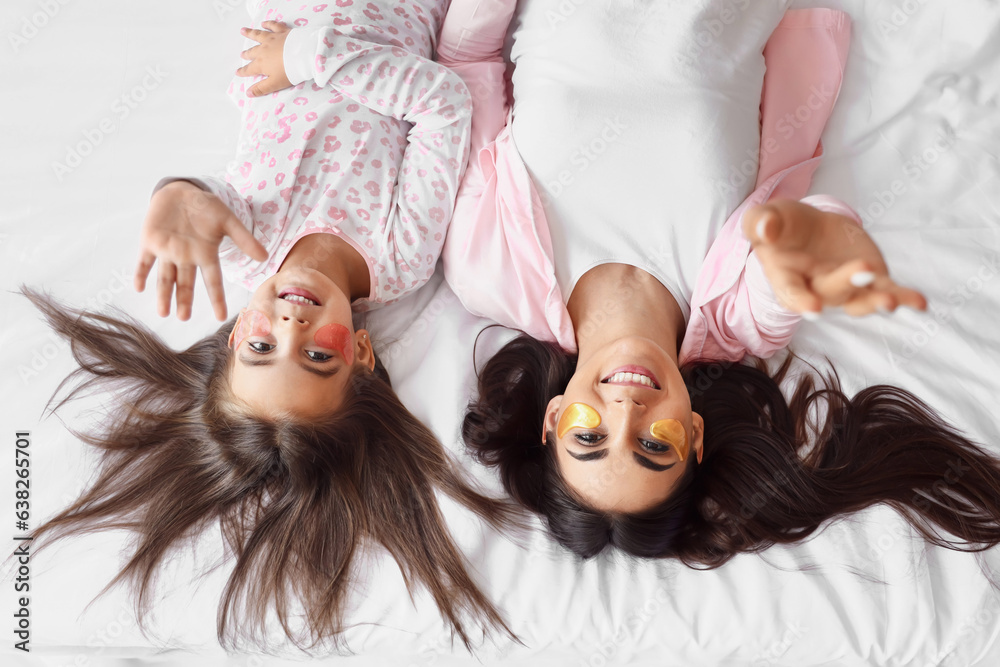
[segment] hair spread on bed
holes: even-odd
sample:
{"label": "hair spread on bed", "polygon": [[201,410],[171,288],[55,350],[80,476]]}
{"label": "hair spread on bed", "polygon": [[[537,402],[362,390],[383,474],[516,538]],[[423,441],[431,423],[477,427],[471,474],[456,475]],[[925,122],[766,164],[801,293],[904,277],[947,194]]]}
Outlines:
{"label": "hair spread on bed", "polygon": [[[131,530],[135,540],[126,565],[104,591],[120,583],[130,584],[140,625],[150,609],[158,570],[168,557],[218,520],[227,556],[236,560],[219,605],[216,628],[225,648],[267,645],[266,626],[272,610],[292,643],[304,650],[328,642],[343,648],[339,635],[345,628],[344,612],[364,543],[378,543],[396,559],[411,595],[418,584],[427,588],[447,622],[468,649],[473,645],[467,621],[478,623],[486,635],[496,630],[516,639],[492,603],[479,590],[446,527],[434,493],[438,489],[501,530],[519,524],[519,511],[512,503],[487,498],[473,489],[430,431],[399,402],[380,363],[374,374],[361,364],[353,367],[352,390],[340,411],[321,424],[252,417],[231,400],[226,379],[232,353],[226,344],[233,322],[183,351],[174,351],[135,319],[66,309],[47,296],[21,288],[57,333],[69,341],[80,368],[63,381],[52,401],[68,388],[53,410],[84,394],[109,393],[115,402],[98,429],[75,435],[101,451],[98,475],[81,497],[34,532],[37,543],[108,529]],[[293,627],[300,613],[306,627]]]}
{"label": "hair spread on bed", "polygon": [[485,366],[478,378],[479,399],[471,403],[462,427],[467,448],[481,463],[498,468],[504,487],[518,502],[545,517],[551,533],[564,547],[587,559],[611,546],[638,557],[676,557],[692,567],[718,567],[740,552],[758,552],[778,543],[793,543],[810,536],[824,521],[883,502],[898,510],[930,543],[960,551],[980,551],[1000,543],[1000,460],[943,422],[928,406],[904,389],[883,385],[868,387],[851,399],[842,392],[835,371],[818,388],[810,374],[797,379],[790,401],[785,399],[778,387],[789,375],[791,355],[770,375],[763,364],[694,363],[681,368],[696,412],[704,417],[705,426],[703,463],[689,466],[666,502],[641,514],[603,513],[583,505],[560,477],[551,447],[542,446],[540,432],[548,400],[563,392],[575,370],[576,359],[557,346],[523,335],[506,344]]}

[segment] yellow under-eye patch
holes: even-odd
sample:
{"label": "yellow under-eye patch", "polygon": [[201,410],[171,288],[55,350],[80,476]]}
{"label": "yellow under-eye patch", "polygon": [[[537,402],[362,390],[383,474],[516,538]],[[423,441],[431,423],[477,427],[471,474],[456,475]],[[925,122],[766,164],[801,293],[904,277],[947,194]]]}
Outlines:
{"label": "yellow under-eye patch", "polygon": [[590,429],[600,427],[601,421],[600,415],[594,408],[582,403],[573,403],[567,407],[559,421],[557,429],[557,437],[561,438],[570,430],[574,428],[586,428]]}
{"label": "yellow under-eye patch", "polygon": [[667,419],[654,422],[650,427],[650,433],[653,437],[665,442],[675,448],[681,463],[685,460],[689,452],[689,444],[687,438],[687,434],[682,423],[675,419]]}

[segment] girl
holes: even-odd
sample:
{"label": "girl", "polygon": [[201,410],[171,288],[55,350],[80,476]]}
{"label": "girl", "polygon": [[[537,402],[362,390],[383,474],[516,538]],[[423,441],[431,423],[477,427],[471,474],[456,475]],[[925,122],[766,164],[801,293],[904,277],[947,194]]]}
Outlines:
{"label": "girl", "polygon": [[[922,294],[893,283],[881,255],[852,210],[829,197],[803,198],[822,150],[818,141],[840,86],[849,35],[847,16],[830,10],[789,11],[767,44],[760,114],[759,172],[755,189],[720,230],[713,229],[708,201],[729,194],[707,180],[714,154],[731,143],[724,131],[747,111],[712,87],[730,75],[734,87],[753,78],[735,67],[690,69],[690,57],[671,60],[669,48],[686,49],[663,36],[637,8],[604,7],[595,22],[615,25],[617,39],[630,38],[619,62],[602,70],[600,48],[576,49],[548,30],[552,48],[545,51],[528,28],[553,8],[543,1],[528,8],[514,48],[536,75],[550,71],[572,72],[559,59],[581,63],[577,88],[539,85],[507,102],[501,47],[514,2],[454,1],[442,29],[438,58],[461,75],[474,95],[472,156],[444,253],[446,277],[469,310],[526,332],[503,347],[484,367],[462,429],[467,446],[482,463],[498,467],[505,489],[524,506],[544,516],[555,539],[585,559],[611,546],[640,557],[676,557],[691,565],[718,566],[736,554],[803,539],[832,517],[886,501],[902,512],[934,544],[973,550],[1000,543],[1000,467],[995,459],[942,422],[915,397],[895,387],[871,387],[852,399],[840,392],[835,378],[817,390],[808,378],[800,379],[788,402],[779,390],[791,358],[770,374],[763,362],[741,364],[746,355],[763,359],[786,346],[802,316],[816,317],[823,306],[841,306],[851,315],[927,306]],[[640,142],[670,176],[668,188],[644,180],[645,171],[627,194],[601,187],[618,165],[609,136],[603,136],[607,160],[544,141],[558,133],[566,108],[574,111],[578,127],[594,127],[593,114],[642,131],[615,140]],[[666,9],[671,24],[698,24],[700,7]],[[713,103],[685,117],[685,103],[702,86]],[[725,45],[740,44],[739,26],[753,24],[749,14],[727,32]],[[684,144],[705,147],[703,159],[684,161]],[[587,26],[589,6],[580,6],[569,20]],[[499,294],[481,276],[516,287]],[[628,80],[634,69],[645,79],[640,87]],[[757,503],[762,483],[768,490],[767,502]],[[540,195],[533,183],[546,183],[547,196]]]}
{"label": "girl", "polygon": [[[445,526],[434,492],[441,490],[494,525],[504,525],[514,516],[507,505],[476,493],[433,436],[397,399],[366,330],[353,328],[352,311],[395,301],[424,283],[434,270],[468,149],[470,98],[459,77],[429,60],[442,3],[405,0],[388,4],[309,5],[263,0],[253,12],[253,23],[270,30],[243,29],[258,45],[247,50],[239,77],[265,75],[252,86],[236,79],[230,91],[242,109],[240,150],[227,179],[166,180],[157,187],[144,222],[136,284],[140,292],[154,263],[158,263],[157,295],[161,315],[167,315],[175,292],[178,317],[190,317],[195,272],[200,267],[219,320],[226,318],[220,267],[254,291],[241,315],[184,351],[176,352],[136,321],[71,310],[36,292],[25,292],[59,334],[69,340],[80,367],[59,406],[85,392],[110,391],[117,398],[101,427],[80,437],[102,451],[99,476],[78,500],[35,533],[53,539],[100,529],[125,528],[135,532],[135,549],[114,581],[132,584],[140,621],[150,605],[156,573],[170,553],[217,520],[235,565],[220,601],[217,631],[223,644],[232,648],[245,639],[264,645],[267,618],[273,613],[297,647],[339,640],[354,567],[362,542],[377,542],[397,560],[409,588],[426,586],[452,629],[469,646],[468,622],[511,634],[493,604],[479,591]],[[282,21],[303,27],[292,32]]]}

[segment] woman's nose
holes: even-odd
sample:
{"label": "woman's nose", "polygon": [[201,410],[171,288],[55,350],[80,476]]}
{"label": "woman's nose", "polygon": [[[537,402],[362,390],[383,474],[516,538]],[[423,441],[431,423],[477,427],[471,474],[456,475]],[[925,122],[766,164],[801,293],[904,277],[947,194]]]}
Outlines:
{"label": "woman's nose", "polygon": [[288,316],[282,316],[282,321],[293,321],[293,320],[299,324],[304,325],[308,325],[308,321],[302,318],[298,317],[293,318]]}

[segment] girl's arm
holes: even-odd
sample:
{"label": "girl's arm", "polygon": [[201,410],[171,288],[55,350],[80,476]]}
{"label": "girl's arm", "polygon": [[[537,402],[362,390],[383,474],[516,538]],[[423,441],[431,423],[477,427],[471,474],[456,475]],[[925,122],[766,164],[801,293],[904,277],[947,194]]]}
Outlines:
{"label": "girl's arm", "polygon": [[220,247],[226,240],[239,255],[262,261],[267,260],[267,250],[249,231],[243,214],[249,215],[249,207],[240,208],[214,195],[200,184],[174,179],[164,179],[155,190],[142,226],[139,260],[134,278],[137,291],[144,291],[147,278],[154,264],[158,262],[157,292],[158,312],[163,317],[169,315],[171,301],[176,288],[176,310],[179,320],[190,318],[196,272],[200,267],[217,319],[226,320],[226,308],[220,264]]}

